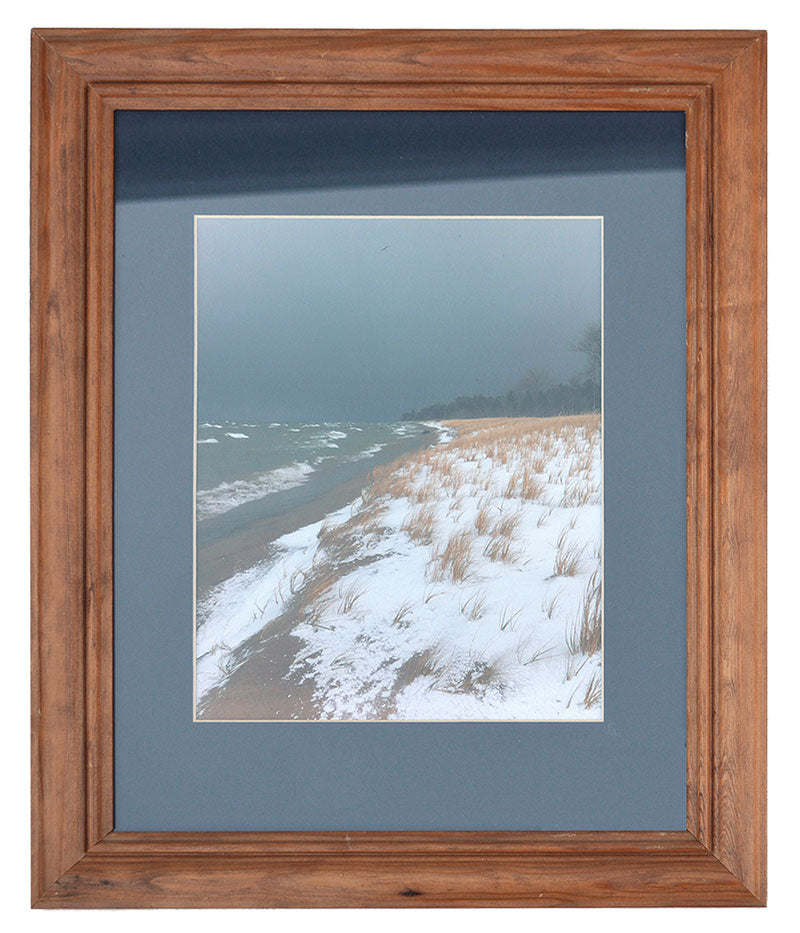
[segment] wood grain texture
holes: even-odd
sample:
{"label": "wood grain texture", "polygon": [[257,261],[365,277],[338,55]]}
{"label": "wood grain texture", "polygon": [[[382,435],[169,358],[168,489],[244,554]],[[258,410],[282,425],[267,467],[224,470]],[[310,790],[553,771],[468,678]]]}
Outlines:
{"label": "wood grain texture", "polygon": [[37,105],[33,115],[31,159],[33,194],[31,225],[31,325],[32,649],[32,881],[34,896],[51,885],[87,851],[86,821],[85,586],[87,578],[85,556],[86,517],[85,486],[86,359],[84,354],[86,289],[85,194],[86,178],[85,149],[86,122],[84,82],[45,44],[34,41],[32,52],[32,97]]}
{"label": "wood grain texture", "polygon": [[423,83],[419,82],[367,84],[289,82],[257,84],[233,81],[222,83],[123,83],[93,82],[89,87],[111,107],[122,109],[179,109],[193,110],[286,109],[407,110],[643,110],[685,110],[688,99],[704,94],[705,85],[679,84],[671,85],[583,84],[553,85]]}
{"label": "wood grain texture", "polygon": [[466,83],[614,83],[645,84],[650,82],[709,83],[759,34],[754,32],[632,31],[380,31],[338,30],[51,30],[36,31],[87,81],[252,82],[270,83],[308,81],[343,83],[425,82]]}
{"label": "wood grain texture", "polygon": [[[32,75],[32,635],[33,903],[42,907],[293,906],[546,906],[761,905],[765,900],[765,35],[752,32],[448,32],[39,30],[33,34]],[[687,831],[679,833],[113,833],[113,526],[113,112],[134,109],[435,109],[683,110],[687,120]]]}
{"label": "wood grain texture", "polygon": [[707,90],[686,111],[687,271],[687,653],[687,710],[692,712],[687,718],[687,828],[707,846],[711,844],[713,746],[712,741],[712,705],[709,687],[712,679],[712,548],[711,493],[713,486],[711,455],[713,432],[710,401],[712,388],[711,321],[712,295],[711,224],[697,221],[706,218],[711,219],[712,177],[711,91]]}
{"label": "wood grain texture", "polygon": [[87,93],[87,186],[86,353],[86,723],[87,839],[99,840],[113,830],[113,410],[113,328],[114,234],[113,153],[113,111],[98,94]]}
{"label": "wood grain texture", "polygon": [[[744,895],[737,879],[687,833],[673,833],[669,839],[648,841],[643,833],[638,840],[595,845],[585,839],[553,838],[547,843],[523,842],[516,851],[491,838],[484,845],[471,834],[411,834],[411,840],[359,841],[357,837],[340,834],[334,843],[325,839],[319,851],[296,840],[272,845],[268,837],[239,852],[221,846],[222,855],[191,844],[165,852],[147,845],[138,854],[123,844],[117,853],[104,848],[90,853],[49,891],[41,906],[98,907],[188,906],[195,907],[323,907],[642,906],[734,906],[759,903],[752,895]],[[425,838],[429,835],[438,836],[431,846]]]}
{"label": "wood grain texture", "polygon": [[715,83],[712,151],[714,204],[712,256],[713,395],[712,400],[713,603],[714,633],[712,664],[714,811],[711,847],[718,858],[760,898],[766,898],[765,836],[755,828],[766,826],[766,190],[766,38],[760,36],[738,55]]}

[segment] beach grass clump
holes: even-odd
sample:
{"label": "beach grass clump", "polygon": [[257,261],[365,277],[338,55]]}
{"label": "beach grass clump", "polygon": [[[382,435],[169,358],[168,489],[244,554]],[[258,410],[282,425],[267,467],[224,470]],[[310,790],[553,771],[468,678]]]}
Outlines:
{"label": "beach grass clump", "polygon": [[594,492],[592,485],[587,481],[580,479],[578,480],[568,481],[565,485],[560,504],[562,508],[577,508],[581,507],[589,502]]}
{"label": "beach grass clump", "polygon": [[518,494],[520,478],[519,474],[515,472],[511,474],[502,492],[503,499],[513,499],[517,498]]}
{"label": "beach grass clump", "polygon": [[484,591],[478,591],[462,600],[460,604],[460,612],[470,621],[477,621],[485,614],[486,610],[488,597]]}
{"label": "beach grass clump", "polygon": [[415,544],[428,545],[432,544],[437,523],[437,511],[435,506],[430,505],[417,508],[409,514],[400,527]]}
{"label": "beach grass clump", "polygon": [[522,516],[519,510],[508,515],[502,516],[492,525],[491,534],[492,538],[502,538],[511,541],[516,538]]}
{"label": "beach grass clump", "polygon": [[537,447],[530,459],[530,467],[533,472],[540,475],[545,473],[547,469],[548,460],[547,456],[541,447]]}
{"label": "beach grass clump", "polygon": [[509,564],[513,564],[517,562],[519,555],[511,540],[501,537],[492,537],[483,549],[483,554],[494,562],[501,562]]}
{"label": "beach grass clump", "polygon": [[533,470],[526,468],[523,469],[519,489],[520,495],[523,500],[531,502],[536,502],[540,500],[545,491],[544,485]]}
{"label": "beach grass clump", "polygon": [[355,606],[358,600],[362,598],[365,592],[365,588],[361,585],[354,581],[345,587],[340,586],[338,591],[339,599],[339,606],[338,610],[340,615],[346,615],[350,613]]}
{"label": "beach grass clump", "polygon": [[460,584],[465,582],[472,576],[474,561],[472,553],[472,536],[469,530],[455,531],[440,550],[434,545],[431,561],[429,565],[432,578],[436,580],[450,580],[455,583]]}
{"label": "beach grass clump", "polygon": [[553,572],[553,576],[562,577],[573,577],[579,572],[584,548],[576,542],[571,542],[568,538],[568,533],[572,529],[568,526],[561,531],[557,540]]}
{"label": "beach grass clump", "polygon": [[481,697],[490,689],[503,693],[506,683],[507,665],[501,657],[488,658],[481,652],[470,651],[466,659],[460,658],[450,665],[445,677],[440,682],[439,689],[451,693],[464,694],[471,693]]}
{"label": "beach grass clump", "polygon": [[413,603],[409,600],[405,600],[398,608],[394,614],[391,625],[398,627],[405,628],[411,625],[411,617],[413,610]]}
{"label": "beach grass clump", "polygon": [[416,681],[425,678],[430,680],[430,689],[449,694],[470,694],[483,697],[490,689],[501,695],[506,685],[507,666],[502,657],[489,658],[482,652],[476,651],[460,652],[446,646],[440,641],[428,648],[417,652],[402,665],[398,671],[393,688],[395,695]]}
{"label": "beach grass clump", "polygon": [[599,669],[595,669],[592,674],[586,687],[583,700],[583,704],[586,709],[590,709],[599,704],[602,698],[602,675]]}
{"label": "beach grass clump", "polygon": [[542,528],[547,522],[551,516],[554,509],[552,505],[548,505],[550,506],[545,507],[538,517],[537,519],[536,526],[538,528]]}
{"label": "beach grass clump", "polygon": [[436,642],[428,647],[416,652],[403,663],[398,670],[393,687],[393,693],[397,693],[404,688],[420,678],[431,678],[434,687],[444,678],[448,669],[449,658],[452,653],[440,642]]}
{"label": "beach grass clump", "polygon": [[599,652],[602,645],[602,584],[598,570],[595,570],[588,579],[578,612],[566,634],[566,641],[570,654],[577,655],[591,656]]}
{"label": "beach grass clump", "polygon": [[548,644],[541,644],[534,648],[530,647],[531,643],[531,639],[522,639],[518,645],[516,653],[517,660],[521,666],[526,667],[532,666],[538,662],[552,657],[555,651],[555,646]]}
{"label": "beach grass clump", "polygon": [[521,607],[515,610],[512,610],[507,606],[502,610],[499,622],[500,631],[505,631],[509,629],[513,632],[515,622],[523,612],[523,608]]}
{"label": "beach grass clump", "polygon": [[410,500],[417,504],[424,504],[434,502],[439,499],[439,492],[441,487],[435,474],[431,474],[428,479],[423,482],[412,485],[407,491],[407,495]]}
{"label": "beach grass clump", "polygon": [[495,510],[490,499],[484,498],[479,502],[478,507],[474,522],[476,531],[479,536],[488,534],[492,524],[492,515]]}
{"label": "beach grass clump", "polygon": [[545,596],[542,601],[541,611],[546,615],[549,620],[552,620],[556,609],[562,596],[562,591],[560,591],[552,596]]}

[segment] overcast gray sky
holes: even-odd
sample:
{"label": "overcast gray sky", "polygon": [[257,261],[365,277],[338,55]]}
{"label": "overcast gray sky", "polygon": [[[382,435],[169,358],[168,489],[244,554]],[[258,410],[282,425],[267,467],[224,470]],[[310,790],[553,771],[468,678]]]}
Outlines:
{"label": "overcast gray sky", "polygon": [[198,218],[198,395],[200,420],[352,421],[394,421],[405,411],[471,394],[500,395],[532,368],[548,369],[556,379],[567,379],[586,362],[571,346],[586,324],[601,321],[601,222],[597,219],[477,219],[217,218]]}

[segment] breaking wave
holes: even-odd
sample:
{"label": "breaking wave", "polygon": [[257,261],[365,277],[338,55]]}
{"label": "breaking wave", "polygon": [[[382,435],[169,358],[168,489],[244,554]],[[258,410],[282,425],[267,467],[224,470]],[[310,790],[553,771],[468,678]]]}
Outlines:
{"label": "breaking wave", "polygon": [[314,472],[314,467],[307,463],[296,463],[261,474],[251,479],[223,483],[209,490],[197,490],[197,516],[199,520],[221,514],[247,502],[256,500],[276,492],[292,488],[303,484],[310,473]]}

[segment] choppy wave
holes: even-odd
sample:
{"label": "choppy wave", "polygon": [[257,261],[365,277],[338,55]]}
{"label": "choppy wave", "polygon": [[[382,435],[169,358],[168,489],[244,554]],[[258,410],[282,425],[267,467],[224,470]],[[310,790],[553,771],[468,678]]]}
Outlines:
{"label": "choppy wave", "polygon": [[366,448],[358,453],[353,455],[349,459],[352,461],[357,461],[371,457],[378,453],[387,446],[385,443],[378,443]]}
{"label": "choppy wave", "polygon": [[198,472],[197,519],[205,519],[228,512],[246,503],[266,498],[305,483],[309,474],[316,471],[326,475],[349,463],[350,476],[356,462],[366,464],[382,452],[384,457],[394,447],[401,449],[411,436],[426,432],[420,424],[355,424],[348,422],[303,423],[293,424],[275,422],[256,424],[230,420],[222,422],[225,427],[214,429],[215,422],[205,422],[198,426],[197,468]]}
{"label": "choppy wave", "polygon": [[250,479],[223,483],[209,490],[197,490],[197,516],[199,520],[221,514],[247,502],[255,500],[276,492],[302,485],[310,473],[314,472],[314,467],[307,463],[295,463],[270,471]]}

